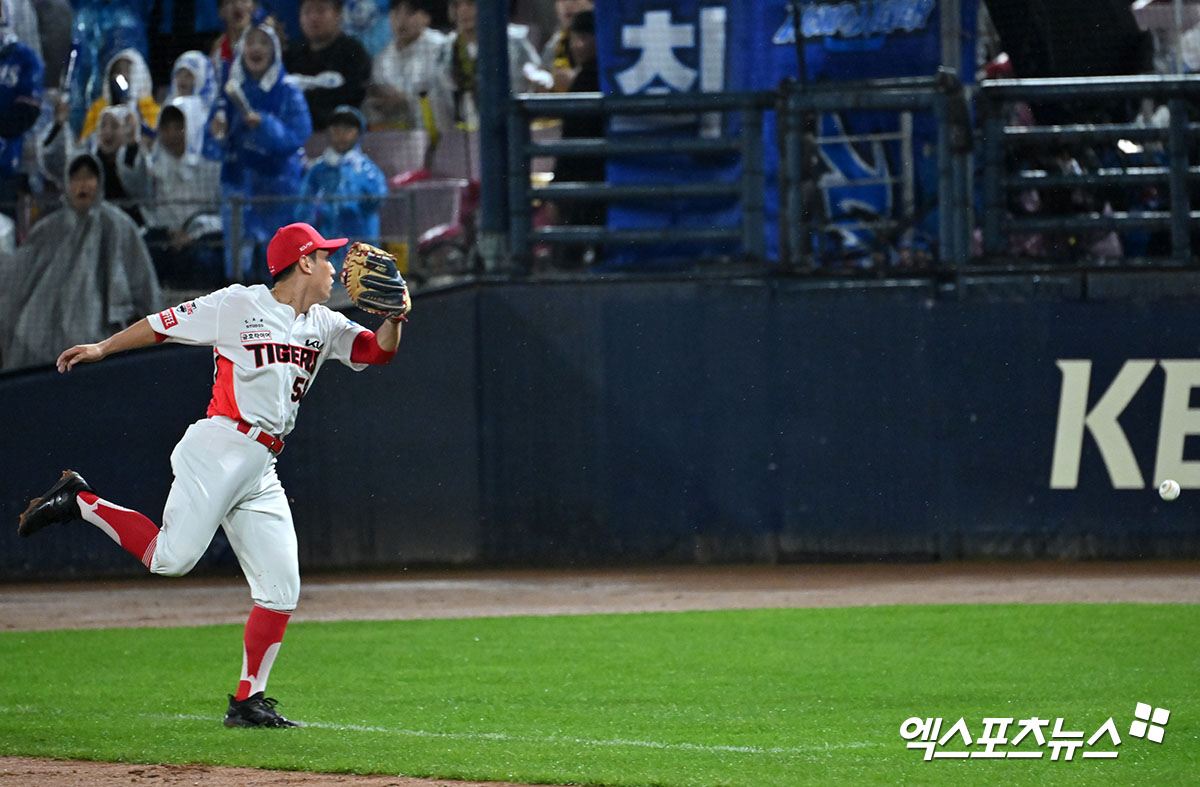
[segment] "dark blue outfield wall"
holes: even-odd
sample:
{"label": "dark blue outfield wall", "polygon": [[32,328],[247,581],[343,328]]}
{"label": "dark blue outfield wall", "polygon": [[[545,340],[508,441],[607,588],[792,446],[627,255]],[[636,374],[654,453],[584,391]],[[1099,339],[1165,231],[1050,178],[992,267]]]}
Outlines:
{"label": "dark blue outfield wall", "polygon": [[[939,296],[931,285],[813,288],[800,282],[750,280],[486,284],[419,297],[396,363],[356,374],[329,364],[307,398],[279,468],[294,507],[305,569],[431,564],[576,563],[714,560],[953,559],[982,556],[1092,558],[1197,557],[1200,462],[1200,327],[1197,299],[1100,300]],[[0,577],[137,573],[141,567],[90,526],[59,527],[27,541],[15,537],[16,518],[28,497],[46,488],[64,466],[79,469],[104,497],[158,517],[170,480],[170,448],[206,404],[212,366],[203,349],[160,346],[61,376],[47,370],[0,379],[4,473],[0,477]],[[1164,505],[1153,489],[1162,476],[1176,477],[1186,489],[1179,501]],[[229,563],[229,556],[215,548],[206,564]]]}

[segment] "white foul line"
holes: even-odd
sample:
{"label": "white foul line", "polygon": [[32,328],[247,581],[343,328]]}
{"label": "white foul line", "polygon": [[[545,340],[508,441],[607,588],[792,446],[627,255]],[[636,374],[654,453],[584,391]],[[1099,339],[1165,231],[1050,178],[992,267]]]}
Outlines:
{"label": "white foul line", "polygon": [[[350,732],[378,733],[406,737],[459,740],[493,741],[542,744],[566,744],[597,747],[628,747],[699,752],[774,755],[796,755],[881,747],[886,744],[859,741],[792,747],[763,747],[714,744],[710,745],[685,742],[675,743],[626,739],[592,739],[549,735],[542,737],[512,735],[505,733],[471,732],[439,732],[423,730],[395,729],[377,726],[315,722],[305,722],[308,728]],[[217,717],[192,714],[139,714],[140,718],[155,719],[197,721],[217,723]],[[21,713],[44,713],[44,710],[26,706],[6,707],[0,706],[0,714]]]}
{"label": "white foul line", "polygon": [[[408,737],[460,740],[494,741],[523,743],[568,744],[599,747],[632,747],[662,750],[677,750],[710,753],[775,754],[808,754],[849,749],[875,748],[886,744],[866,742],[853,742],[795,747],[769,747],[722,745],[708,745],[684,742],[678,743],[624,739],[593,739],[558,736],[521,736],[504,733],[472,732],[439,732],[423,730],[395,729],[377,726],[315,722],[305,722],[308,728],[350,732],[378,733]],[[176,719],[202,721],[215,721],[215,717],[195,715],[140,714],[142,718]]]}

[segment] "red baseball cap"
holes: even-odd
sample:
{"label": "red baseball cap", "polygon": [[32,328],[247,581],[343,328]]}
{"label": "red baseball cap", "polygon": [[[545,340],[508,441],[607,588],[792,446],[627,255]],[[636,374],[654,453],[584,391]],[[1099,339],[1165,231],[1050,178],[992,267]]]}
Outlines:
{"label": "red baseball cap", "polygon": [[348,238],[326,239],[309,224],[300,222],[287,225],[277,231],[267,247],[267,262],[269,273],[274,276],[306,255],[321,249],[333,251],[348,243]]}

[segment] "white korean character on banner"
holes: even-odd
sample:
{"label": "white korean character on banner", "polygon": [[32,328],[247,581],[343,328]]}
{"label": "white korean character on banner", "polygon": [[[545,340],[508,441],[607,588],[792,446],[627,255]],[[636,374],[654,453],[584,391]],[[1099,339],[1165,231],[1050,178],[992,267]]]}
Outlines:
{"label": "white korean character on banner", "polygon": [[900,730],[902,738],[909,741],[919,737],[921,742],[909,742],[906,747],[910,749],[925,748],[925,754],[923,758],[926,762],[931,760],[934,746],[942,724],[942,718],[929,718],[911,717],[902,724]]}
{"label": "white korean character on banner", "polygon": [[[986,746],[983,751],[974,751],[969,755],[973,758],[1003,758],[1007,756],[1006,752],[995,752],[995,746],[1002,746],[1008,743],[1006,735],[1007,728],[1015,720],[1011,718],[998,718],[986,717],[982,720],[985,726],[983,734],[976,739],[976,743]],[[996,726],[1000,729],[995,731]]]}
{"label": "white korean character on banner", "polygon": [[1066,749],[1065,760],[1069,761],[1073,759],[1074,751],[1083,745],[1084,732],[1080,731],[1064,731],[1062,728],[1063,718],[1057,718],[1048,744],[1052,750],[1051,760],[1059,760],[1059,755],[1062,749]]}
{"label": "white korean character on banner", "polygon": [[[1020,730],[1011,742],[1011,746],[1015,748],[1031,733],[1038,746],[1045,746],[1046,740],[1042,732],[1044,728],[1048,726],[1049,721],[1034,717],[1017,722]],[[1043,758],[1044,752],[1039,749],[1035,751],[1023,751],[1011,750],[1007,753],[1009,758]]]}
{"label": "white korean character on banner", "polygon": [[[675,23],[670,10],[644,11],[641,24],[625,24],[621,26],[621,46],[625,49],[637,51],[638,55],[633,64],[615,74],[616,83],[623,95],[680,93],[689,92],[698,81],[700,92],[722,92],[725,88],[727,8],[721,6],[700,8],[698,23]],[[685,116],[674,115],[659,118],[614,116],[611,128],[621,131],[679,124]],[[720,113],[705,113],[701,118],[701,136],[711,137],[720,135]],[[697,48],[697,68],[688,67],[676,54],[676,50]]]}
{"label": "white korean character on banner", "polygon": [[[938,746],[945,746],[956,734],[961,735],[964,747],[971,747],[972,741],[965,719],[961,717],[942,738],[938,740]],[[969,757],[969,751],[937,751],[932,755],[936,758],[965,758]]]}
{"label": "white korean character on banner", "polygon": [[[1087,746],[1092,747],[1102,737],[1107,733],[1114,747],[1121,745],[1121,740],[1112,717],[1109,717],[1105,723],[1087,740]],[[1083,758],[1107,758],[1116,759],[1120,753],[1116,751],[1085,751],[1081,754]]]}
{"label": "white korean character on banner", "polygon": [[[642,25],[624,25],[620,34],[623,48],[640,50],[640,55],[633,65],[616,74],[616,80],[625,96],[644,92],[652,94],[665,93],[672,89],[678,92],[688,91],[696,79],[697,71],[687,66],[676,57],[674,49],[695,47],[695,24],[674,24],[670,10],[645,11]],[[664,85],[652,85],[658,78]]]}

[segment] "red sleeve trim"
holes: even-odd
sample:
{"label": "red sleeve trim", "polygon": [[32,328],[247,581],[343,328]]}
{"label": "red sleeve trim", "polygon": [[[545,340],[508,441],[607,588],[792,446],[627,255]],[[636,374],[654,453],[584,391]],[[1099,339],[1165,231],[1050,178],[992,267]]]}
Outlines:
{"label": "red sleeve trim", "polygon": [[165,341],[169,338],[168,335],[160,333],[155,330],[155,343],[161,343]]}
{"label": "red sleeve trim", "polygon": [[364,330],[355,337],[350,356],[351,362],[375,365],[388,364],[395,356],[397,351],[386,352],[379,347],[375,333],[369,330]]}

